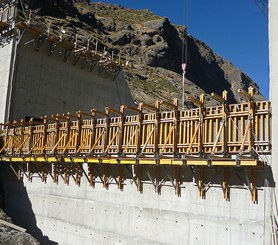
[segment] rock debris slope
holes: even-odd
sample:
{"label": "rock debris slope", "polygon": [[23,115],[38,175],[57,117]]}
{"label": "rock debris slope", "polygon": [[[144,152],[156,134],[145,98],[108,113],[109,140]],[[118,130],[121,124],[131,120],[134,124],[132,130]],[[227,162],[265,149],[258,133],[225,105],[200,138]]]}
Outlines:
{"label": "rock debris slope", "polygon": [[18,231],[6,225],[2,224],[1,220],[2,221],[5,221],[9,223],[12,223],[10,218],[4,213],[2,209],[0,209],[0,245],[39,245],[39,242],[29,234],[27,233]]}

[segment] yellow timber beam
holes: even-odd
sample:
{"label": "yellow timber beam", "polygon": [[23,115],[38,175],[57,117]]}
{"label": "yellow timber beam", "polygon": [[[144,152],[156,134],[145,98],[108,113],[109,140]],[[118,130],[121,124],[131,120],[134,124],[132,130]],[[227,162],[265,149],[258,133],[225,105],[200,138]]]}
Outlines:
{"label": "yellow timber beam", "polygon": [[89,158],[83,157],[66,157],[62,158],[56,157],[2,157],[0,160],[3,162],[19,162],[17,163],[26,162],[37,162],[41,163],[46,162],[44,163],[52,162],[52,163],[56,162],[60,162],[62,161],[66,163],[82,163],[109,164],[113,165],[117,164],[126,165],[134,165],[137,163],[141,165],[175,165],[180,166],[184,165],[193,166],[254,166],[262,166],[262,162],[256,159],[241,159],[237,160],[233,159],[202,159],[198,158],[192,159],[184,159],[186,160],[179,159],[163,158],[159,159],[149,158],[141,158],[137,159],[131,158],[107,158],[87,157]]}

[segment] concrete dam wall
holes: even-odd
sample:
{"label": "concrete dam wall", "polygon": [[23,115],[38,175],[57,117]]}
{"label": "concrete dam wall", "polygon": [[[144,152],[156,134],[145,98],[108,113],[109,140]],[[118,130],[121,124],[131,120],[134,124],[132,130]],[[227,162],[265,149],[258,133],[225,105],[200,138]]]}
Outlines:
{"label": "concrete dam wall", "polygon": [[18,48],[17,57],[11,102],[11,107],[10,120],[18,120],[27,116],[32,116],[37,117],[59,113],[68,112],[74,113],[79,110],[89,113],[91,109],[95,108],[103,111],[105,106],[109,106],[118,109],[121,104],[133,105],[133,100],[122,71],[116,76],[106,71],[101,71],[97,64],[91,72],[90,69],[84,60],[75,61],[75,55],[71,53],[65,62],[64,50],[57,46],[50,55],[50,44],[46,42],[36,51],[34,36],[27,33],[23,37]]}
{"label": "concrete dam wall", "polygon": [[[35,175],[30,183],[25,176],[23,183],[16,180],[11,180],[10,175],[6,172],[1,177],[5,192],[5,205],[10,216],[19,224],[25,227],[41,241],[49,241],[45,244],[181,244],[243,244],[271,244],[271,227],[270,216],[272,211],[271,202],[272,188],[259,187],[257,204],[252,203],[250,192],[242,187],[239,180],[236,176],[244,176],[242,170],[229,169],[229,178],[231,187],[230,201],[224,201],[222,189],[216,181],[207,193],[205,200],[200,198],[197,186],[189,167],[184,167],[181,171],[181,197],[176,195],[170,181],[165,182],[162,187],[160,196],[156,193],[151,183],[145,178],[142,193],[136,191],[136,185],[125,170],[125,183],[122,191],[118,190],[116,183],[111,183],[108,190],[103,188],[100,179],[96,179],[95,188],[90,187],[86,178],[82,178],[81,187],[76,186],[72,177],[67,186],[60,177],[59,184],[54,184],[49,177],[46,183],[42,183],[40,177]],[[264,173],[260,173],[260,177],[257,181],[258,185],[264,185]],[[206,175],[215,175],[215,169],[207,169]],[[166,169],[167,173],[171,173],[172,169]],[[134,175],[134,170],[130,169]]]}
{"label": "concrete dam wall", "polygon": [[[138,192],[133,178],[136,177],[136,166],[128,166],[124,171],[124,190],[119,190],[112,177],[108,189],[103,188],[100,178],[96,178],[94,188],[90,186],[84,175],[80,186],[76,186],[72,177],[67,185],[59,178],[58,184],[52,182],[51,178],[48,174],[46,183],[42,182],[39,175],[34,174],[31,183],[25,175],[22,181],[17,179],[7,164],[2,164],[0,175],[6,212],[16,224],[25,227],[43,244],[191,244],[195,245],[236,244],[242,245],[269,244],[273,241],[273,228],[271,224],[271,216],[273,212],[273,191],[274,183],[271,168],[258,168],[257,175],[258,203],[252,203],[247,175],[250,169],[228,168],[228,175],[230,190],[230,201],[224,200],[222,187],[216,171],[222,168],[209,167],[205,169],[207,190],[206,199],[200,199],[198,188],[198,168],[181,167],[180,176],[181,194],[177,196],[172,182],[162,178],[166,175],[174,175],[171,165],[161,170],[161,194],[156,193],[151,180],[146,171],[143,172],[143,192]],[[122,72],[116,77],[98,69],[98,64],[91,72],[84,60],[75,61],[73,52],[63,61],[65,57],[62,49],[57,47],[49,54],[49,44],[46,40],[39,49],[33,35],[25,33],[17,46],[15,36],[9,43],[5,43],[0,49],[1,102],[0,107],[2,120],[18,120],[27,116],[38,117],[62,112],[89,111],[93,108],[103,110],[105,105],[116,109],[121,104],[133,105],[133,100]],[[152,178],[155,170],[148,166]],[[101,165],[95,166],[102,175]],[[112,172],[118,171],[112,166]],[[84,163],[83,168],[89,167]]]}

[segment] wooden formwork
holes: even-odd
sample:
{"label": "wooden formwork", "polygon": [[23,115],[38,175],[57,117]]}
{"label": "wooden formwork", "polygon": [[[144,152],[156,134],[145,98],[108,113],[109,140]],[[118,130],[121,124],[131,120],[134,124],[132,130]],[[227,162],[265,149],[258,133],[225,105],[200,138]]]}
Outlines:
{"label": "wooden formwork", "polygon": [[[104,187],[108,188],[112,178],[121,190],[124,182],[123,173],[124,164],[128,170],[133,164],[136,177],[131,175],[137,186],[138,191],[142,191],[143,176],[146,175],[153,185],[158,193],[163,182],[170,181],[175,189],[176,194],[180,196],[180,171],[185,166],[192,170],[201,197],[204,198],[209,186],[205,183],[206,167],[211,166],[217,170],[225,200],[229,200],[229,189],[227,169],[236,166],[244,169],[248,185],[254,202],[257,200],[256,177],[257,168],[262,167],[265,163],[260,160],[261,155],[271,153],[270,132],[271,128],[270,121],[270,101],[264,101],[254,102],[253,97],[253,89],[249,88],[248,92],[238,90],[241,94],[247,98],[247,102],[239,104],[227,104],[227,91],[220,96],[212,94],[212,98],[220,102],[220,106],[205,107],[203,94],[199,99],[191,97],[186,98],[195,104],[196,108],[184,111],[178,109],[178,102],[175,98],[172,104],[158,100],[154,106],[142,103],[136,108],[124,105],[118,110],[106,107],[104,113],[94,109],[89,113],[79,111],[75,114],[68,113],[61,115],[44,116],[40,121],[23,121],[1,124],[1,139],[2,145],[0,152],[2,162],[9,162],[19,177],[26,175],[30,179],[35,171],[45,181],[48,174],[56,184],[60,175],[67,184],[70,177],[74,178],[76,184],[80,185],[80,176],[85,176],[90,184],[94,187],[96,177],[100,179]],[[163,169],[168,166],[173,166],[172,176],[164,173]],[[83,163],[88,163],[88,171],[84,170]]]}
{"label": "wooden formwork", "polygon": [[[0,157],[2,162],[8,162],[20,180],[24,175],[30,180],[35,172],[45,182],[49,175],[56,184],[60,176],[67,185],[71,177],[78,186],[83,175],[93,187],[98,179],[106,189],[114,181],[122,191],[125,178],[132,178],[137,187],[137,191],[143,192],[143,182],[150,181],[158,195],[163,184],[167,181],[171,182],[177,195],[181,195],[182,172],[185,167],[191,171],[196,183],[201,198],[205,198],[207,192],[211,185],[211,181],[206,182],[207,172],[214,169],[219,180],[225,200],[229,200],[229,173],[233,167],[243,170],[244,174],[240,179],[246,178],[244,186],[251,191],[252,202],[257,202],[256,174],[258,169],[267,165],[260,160],[261,155],[271,153],[270,134],[270,124],[271,110],[269,101],[253,102],[253,89],[249,88],[248,92],[240,90],[241,94],[247,98],[247,102],[228,105],[226,91],[220,96],[212,94],[212,98],[220,102],[220,106],[204,107],[204,95],[198,99],[191,97],[186,98],[195,104],[196,108],[184,111],[178,109],[178,102],[175,98],[172,104],[158,100],[154,106],[142,103],[136,108],[124,105],[118,110],[106,107],[104,113],[94,109],[89,113],[79,111],[75,114],[68,113],[61,115],[44,116],[39,122],[32,119],[27,122],[23,120],[1,124],[1,140]],[[83,169],[83,163],[87,163],[88,170]]]}
{"label": "wooden formwork", "polygon": [[[154,106],[141,103],[139,108],[134,108],[122,106],[119,111],[107,107],[104,113],[94,110],[89,114],[79,111],[75,116],[69,113],[61,115],[44,116],[42,122],[24,121],[3,124],[1,133],[4,144],[1,150],[2,158],[9,157],[20,157],[37,156],[82,157],[100,159],[112,158],[119,161],[126,158],[137,160],[144,159],[153,159],[154,164],[161,160],[185,160],[193,158],[197,160],[218,157],[229,160],[232,155],[245,156],[256,160],[258,153],[270,154],[271,150],[270,139],[270,102],[266,101],[253,102],[252,89],[247,94],[251,99],[246,103],[227,105],[224,92],[222,105],[204,108],[203,99],[188,98],[199,107],[185,111],[178,110],[177,100],[172,104],[161,101]],[[167,106],[171,109],[167,111],[161,111],[162,104]],[[128,116],[129,111],[134,113]]]}

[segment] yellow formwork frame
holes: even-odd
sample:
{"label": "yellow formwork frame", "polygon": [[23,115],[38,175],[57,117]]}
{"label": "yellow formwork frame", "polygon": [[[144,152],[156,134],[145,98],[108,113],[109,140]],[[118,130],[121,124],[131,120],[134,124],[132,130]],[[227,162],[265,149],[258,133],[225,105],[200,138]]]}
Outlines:
{"label": "yellow formwork frame", "polygon": [[[222,92],[222,97],[212,93],[211,97],[219,102],[222,106],[205,107],[203,94],[198,98],[190,97],[186,98],[195,104],[197,108],[185,111],[179,111],[177,98],[171,103],[163,101],[156,101],[155,106],[140,102],[138,108],[122,105],[119,111],[111,108],[106,107],[104,113],[93,109],[90,114],[79,111],[76,115],[69,113],[60,115],[44,116],[41,122],[35,122],[32,118],[28,123],[23,120],[1,124],[0,132],[3,144],[0,148],[0,161],[19,165],[20,177],[24,172],[23,164],[27,164],[28,179],[33,178],[30,169],[40,164],[52,164],[52,179],[57,183],[61,168],[64,181],[67,185],[73,167],[75,174],[73,178],[78,186],[83,171],[82,164],[87,162],[89,167],[88,178],[90,185],[94,187],[95,173],[94,165],[99,163],[102,168],[102,174],[101,179],[105,188],[109,185],[107,177],[109,173],[110,165],[117,166],[117,174],[114,178],[120,190],[123,190],[123,165],[133,165],[137,173],[137,185],[138,191],[142,192],[142,171],[141,167],[154,166],[156,175],[153,182],[158,193],[160,186],[160,177],[159,166],[173,166],[175,170],[174,178],[176,194],[180,196],[180,169],[184,166],[195,167],[199,169],[199,180],[198,185],[201,197],[205,199],[204,178],[206,166],[224,167],[222,186],[225,200],[229,200],[229,192],[227,167],[249,167],[253,170],[250,185],[253,200],[257,200],[256,187],[256,167],[264,165],[255,156],[255,152],[259,150],[269,155],[271,149],[270,138],[270,101],[254,102],[254,90],[251,86],[246,93],[243,89],[238,91],[248,102],[229,106],[227,99],[227,91]],[[39,170],[42,181],[46,181],[47,169],[43,168]],[[170,108],[169,112],[160,110],[165,107]],[[126,115],[126,111],[132,111],[133,115]]]}

